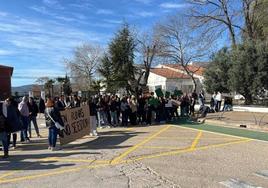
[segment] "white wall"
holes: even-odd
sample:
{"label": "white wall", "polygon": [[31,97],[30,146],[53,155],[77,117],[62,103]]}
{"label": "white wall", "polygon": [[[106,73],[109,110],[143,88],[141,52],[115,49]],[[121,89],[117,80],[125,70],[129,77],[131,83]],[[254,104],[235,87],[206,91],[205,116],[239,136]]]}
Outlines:
{"label": "white wall", "polygon": [[147,84],[149,88],[150,91],[155,91],[155,87],[157,86],[161,86],[161,87],[164,91],[166,88],[166,80],[168,80],[164,77],[158,75],[151,72],[150,73],[148,78],[148,82]]}

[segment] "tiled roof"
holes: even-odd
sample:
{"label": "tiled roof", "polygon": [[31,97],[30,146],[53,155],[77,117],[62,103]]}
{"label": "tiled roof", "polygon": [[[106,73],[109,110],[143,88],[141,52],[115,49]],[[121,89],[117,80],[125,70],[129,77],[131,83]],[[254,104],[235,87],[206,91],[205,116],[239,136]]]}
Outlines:
{"label": "tiled roof", "polygon": [[[203,74],[205,70],[205,68],[198,66],[192,65],[188,65],[188,69],[193,73],[200,76],[203,76]],[[164,65],[171,68],[178,69],[184,71],[184,68],[182,66],[175,64],[166,64],[168,65]]]}
{"label": "tiled roof", "polygon": [[186,79],[190,79],[190,77],[186,74],[181,73],[171,70],[167,68],[151,68],[150,72],[151,72],[158,75],[168,78],[175,79],[173,78]]}

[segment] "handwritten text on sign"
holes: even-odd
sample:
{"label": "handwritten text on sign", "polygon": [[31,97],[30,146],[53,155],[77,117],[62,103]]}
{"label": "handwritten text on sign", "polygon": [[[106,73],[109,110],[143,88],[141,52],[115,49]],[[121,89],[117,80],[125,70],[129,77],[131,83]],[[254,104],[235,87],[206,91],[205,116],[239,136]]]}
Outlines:
{"label": "handwritten text on sign", "polygon": [[89,134],[90,128],[90,123],[89,116],[90,118],[89,111],[89,107],[86,105],[81,107],[70,109],[68,109],[59,113],[61,113],[62,121],[63,119],[65,129],[63,130],[63,134],[61,134],[60,139],[60,144],[63,145],[64,145],[82,137]]}

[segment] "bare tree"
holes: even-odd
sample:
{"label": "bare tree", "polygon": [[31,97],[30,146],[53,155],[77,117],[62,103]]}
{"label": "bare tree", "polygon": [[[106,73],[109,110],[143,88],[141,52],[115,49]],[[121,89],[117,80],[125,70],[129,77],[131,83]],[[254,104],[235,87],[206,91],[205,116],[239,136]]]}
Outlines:
{"label": "bare tree", "polygon": [[243,29],[241,21],[241,9],[239,9],[239,0],[188,0],[193,6],[190,11],[190,17],[196,19],[194,27],[203,27],[204,32],[208,33],[211,35],[221,35],[227,28],[233,46],[236,46],[237,42],[237,34],[236,29]]}
{"label": "bare tree", "polygon": [[137,40],[138,41],[137,46],[137,50],[142,60],[142,69],[137,80],[139,86],[144,87],[147,85],[148,79],[152,65],[155,63],[157,58],[161,51],[161,44],[159,36],[152,32],[143,32],[145,33],[141,33]]}
{"label": "bare tree", "polygon": [[250,39],[255,39],[257,36],[257,26],[260,18],[256,15],[257,7],[264,2],[260,0],[187,0],[193,5],[188,16],[193,17],[193,27],[202,27],[204,32],[216,38],[227,30],[229,34],[233,47],[235,47],[237,43],[238,37],[242,33],[246,35]]}
{"label": "bare tree", "polygon": [[102,50],[99,46],[91,44],[84,44],[82,45],[77,47],[74,51],[74,55],[73,59],[69,60],[65,59],[64,62],[67,66],[68,70],[69,69],[74,82],[79,84],[79,89],[89,89],[91,84],[92,79],[94,78],[94,74],[96,73],[97,66],[99,63],[101,59],[102,55]]}
{"label": "bare tree", "polygon": [[161,40],[162,46],[161,55],[168,58],[168,60],[182,67],[186,73],[190,76],[193,82],[194,86],[194,90],[196,90],[197,83],[194,75],[200,68],[200,66],[193,68],[193,66],[189,66],[190,63],[194,61],[199,61],[206,57],[209,53],[211,42],[209,39],[204,36],[200,36],[199,32],[191,28],[187,18],[180,15],[176,15],[171,17],[170,17],[164,22],[157,25],[156,29]]}
{"label": "bare tree", "polygon": [[49,80],[49,77],[39,77],[35,82],[41,87],[39,88],[43,90],[44,88],[45,83]]}

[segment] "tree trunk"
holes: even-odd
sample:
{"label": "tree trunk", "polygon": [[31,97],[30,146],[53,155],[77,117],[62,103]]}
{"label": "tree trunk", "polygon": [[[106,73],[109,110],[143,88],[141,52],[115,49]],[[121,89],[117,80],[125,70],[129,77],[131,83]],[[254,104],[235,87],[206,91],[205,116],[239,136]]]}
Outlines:
{"label": "tree trunk", "polygon": [[252,104],[253,103],[253,99],[251,94],[248,94],[244,96],[245,98],[245,104],[248,105]]}

